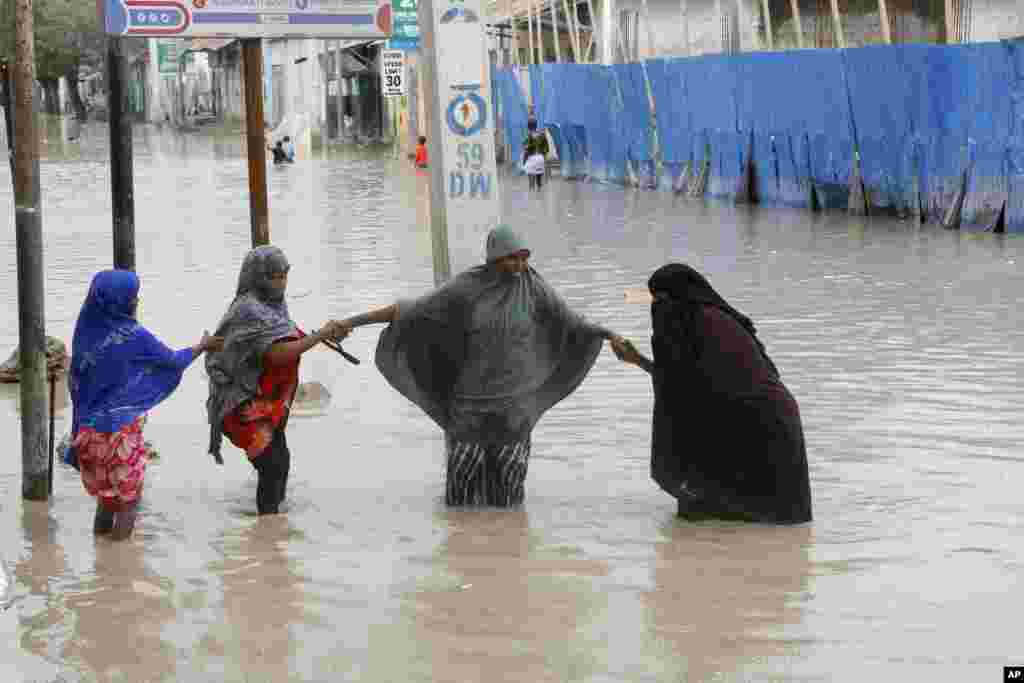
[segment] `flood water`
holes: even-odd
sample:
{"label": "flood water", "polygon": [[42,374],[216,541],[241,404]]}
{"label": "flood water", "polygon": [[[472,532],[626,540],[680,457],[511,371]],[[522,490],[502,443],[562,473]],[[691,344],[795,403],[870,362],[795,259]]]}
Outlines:
{"label": "flood water", "polygon": [[[91,535],[93,504],[73,471],[58,465],[50,504],[21,502],[16,387],[0,395],[0,424],[7,446],[0,478],[0,679],[14,681],[997,681],[1005,664],[1024,664],[1020,608],[1024,601],[1024,319],[1024,238],[951,232],[897,221],[706,205],[665,194],[555,181],[531,197],[522,178],[504,183],[505,213],[533,244],[533,263],[578,309],[649,349],[649,309],[624,297],[666,261],[695,264],[730,302],[752,317],[803,412],[814,497],[814,524],[793,528],[679,521],[673,503],[648,477],[652,391],[647,376],[604,352],[582,388],[548,414],[536,429],[524,507],[514,511],[452,511],[443,506],[443,442],[433,423],[386,384],[371,362],[379,328],[359,328],[345,346],[364,363],[353,367],[326,350],[304,358],[301,379],[323,382],[334,395],[326,416],[293,418],[288,430],[293,459],[287,514],[266,520],[255,517],[255,475],[242,454],[229,447],[221,468],[206,453],[203,365],[193,365],[177,393],[151,413],[147,433],[162,456],[149,467],[143,511],[133,540],[118,544]],[[286,169],[270,169],[271,238],[293,261],[289,294],[293,317],[307,327],[427,290],[432,284],[430,240],[420,217],[427,179],[385,152],[352,149],[318,153]],[[136,133],[137,254],[144,322],[171,346],[191,344],[216,324],[232,295],[239,265],[250,241],[246,171],[238,141],[141,128]],[[43,177],[48,332],[68,342],[91,275],[111,262],[109,177],[104,126],[98,123],[73,142],[51,127]],[[0,239],[0,355],[17,345],[16,260],[12,217]],[[0,169],[0,214],[14,216],[7,165]],[[58,417],[58,435],[68,430],[66,411]]]}

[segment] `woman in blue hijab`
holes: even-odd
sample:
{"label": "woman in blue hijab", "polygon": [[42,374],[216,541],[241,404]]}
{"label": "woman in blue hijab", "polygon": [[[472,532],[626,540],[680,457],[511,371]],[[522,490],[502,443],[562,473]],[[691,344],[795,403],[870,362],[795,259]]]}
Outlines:
{"label": "woman in blue hijab", "polygon": [[128,539],[134,527],[137,504],[143,488],[146,457],[142,428],[146,412],[167,398],[177,387],[186,368],[203,352],[220,348],[222,341],[204,334],[199,344],[176,351],[169,349],[135,320],[140,284],[136,273],[125,270],[105,270],[95,275],[77,321],[73,339],[69,387],[73,406],[72,441],[72,461],[76,463],[87,491],[98,499],[93,531],[98,534],[111,533],[118,540]]}

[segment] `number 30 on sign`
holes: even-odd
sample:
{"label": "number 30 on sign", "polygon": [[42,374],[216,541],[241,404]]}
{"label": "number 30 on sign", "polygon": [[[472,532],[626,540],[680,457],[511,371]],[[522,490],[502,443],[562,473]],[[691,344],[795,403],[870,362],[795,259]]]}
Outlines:
{"label": "number 30 on sign", "polygon": [[381,71],[383,96],[388,97],[400,97],[405,95],[405,53],[400,50],[383,50],[381,54]]}

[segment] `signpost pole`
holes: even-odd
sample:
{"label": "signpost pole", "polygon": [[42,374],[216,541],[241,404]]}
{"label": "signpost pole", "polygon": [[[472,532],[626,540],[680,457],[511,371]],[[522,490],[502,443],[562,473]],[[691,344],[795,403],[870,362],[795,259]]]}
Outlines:
{"label": "signpost pole", "polygon": [[444,94],[439,92],[437,41],[435,33],[434,4],[446,0],[419,0],[419,14],[422,45],[421,56],[421,73],[424,79],[427,118],[431,129],[428,139],[428,153],[430,173],[429,211],[435,285],[440,285],[451,277],[450,255],[448,245],[447,210],[444,186],[443,133],[444,125],[440,113],[439,99]]}
{"label": "signpost pole", "polygon": [[[419,7],[420,26],[422,31],[426,108],[431,134],[428,138],[430,175],[430,213],[435,281],[439,284],[450,278],[453,260],[458,270],[479,263],[485,234],[501,220],[501,202],[495,154],[494,114],[491,110],[490,62],[487,55],[483,4],[481,0],[421,0]],[[453,236],[454,252],[449,252],[449,235]],[[441,44],[446,47],[442,55],[436,47]]]}
{"label": "signpost pole", "polygon": [[48,500],[50,493],[47,454],[47,374],[43,249],[38,149],[39,145],[34,107],[35,60],[32,0],[17,0],[15,7],[14,107],[17,111],[14,166],[14,192],[18,287],[22,479],[22,496],[29,500]]}
{"label": "signpost pole", "polygon": [[128,95],[126,85],[126,61],[124,55],[122,38],[111,35],[108,39],[107,64],[110,152],[113,231],[113,263],[115,268],[135,270],[135,245],[132,128],[126,117]]}
{"label": "signpost pole", "polygon": [[242,41],[243,61],[243,82],[246,113],[246,123],[252,247],[269,244],[269,213],[267,187],[266,144],[264,129],[263,84],[263,65],[262,42],[261,38],[246,38]]}

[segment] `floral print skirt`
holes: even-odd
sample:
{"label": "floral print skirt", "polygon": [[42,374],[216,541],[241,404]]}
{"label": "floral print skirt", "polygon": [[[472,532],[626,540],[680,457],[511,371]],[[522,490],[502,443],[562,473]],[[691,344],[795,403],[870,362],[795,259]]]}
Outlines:
{"label": "floral print skirt", "polygon": [[104,508],[116,512],[123,510],[138,502],[142,492],[148,451],[142,433],[144,417],[140,417],[116,433],[98,432],[88,427],[81,427],[73,443],[78,459],[83,484],[89,494],[95,497]]}

